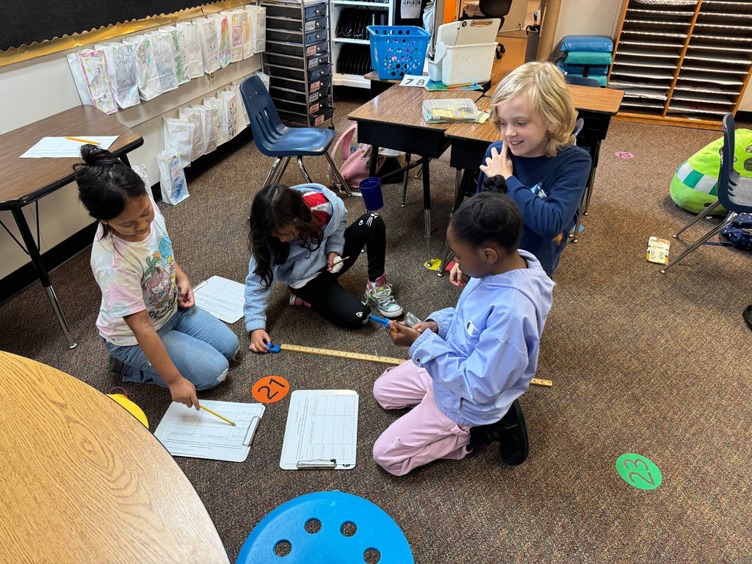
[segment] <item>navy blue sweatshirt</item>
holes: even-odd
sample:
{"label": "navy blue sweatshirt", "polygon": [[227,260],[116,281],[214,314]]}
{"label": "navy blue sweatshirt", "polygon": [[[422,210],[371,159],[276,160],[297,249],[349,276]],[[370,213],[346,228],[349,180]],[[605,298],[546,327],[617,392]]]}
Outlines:
{"label": "navy blue sweatshirt", "polygon": [[[591,167],[591,157],[587,151],[574,145],[567,145],[560,148],[556,157],[517,157],[509,152],[513,165],[514,175],[506,180],[508,191],[521,210],[524,226],[520,247],[535,255],[546,273],[551,277],[558,264],[560,255],[568,240],[568,234],[574,226]],[[502,141],[498,141],[489,146],[483,161],[490,156],[493,148],[501,153]],[[483,190],[483,180],[487,177],[481,172],[479,176],[478,191]],[[565,234],[557,244],[556,239],[559,234]]]}

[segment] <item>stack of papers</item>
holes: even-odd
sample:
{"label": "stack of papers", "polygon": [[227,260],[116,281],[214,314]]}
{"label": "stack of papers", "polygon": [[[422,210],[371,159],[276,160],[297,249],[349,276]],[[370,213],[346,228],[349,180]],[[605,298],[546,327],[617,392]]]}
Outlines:
{"label": "stack of papers", "polygon": [[474,101],[470,99],[457,98],[459,99],[447,99],[425,100],[422,107],[423,116],[425,123],[469,122],[477,121],[479,117],[479,111]]}

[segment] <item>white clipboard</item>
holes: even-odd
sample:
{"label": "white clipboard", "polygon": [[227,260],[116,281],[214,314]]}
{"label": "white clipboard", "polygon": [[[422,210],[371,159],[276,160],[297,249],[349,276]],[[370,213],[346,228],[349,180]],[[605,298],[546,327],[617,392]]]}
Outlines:
{"label": "white clipboard", "polygon": [[281,455],[280,468],[287,470],[322,469],[349,470],[355,467],[356,461],[358,410],[358,393],[351,390],[298,390],[292,392]]}
{"label": "white clipboard", "polygon": [[203,410],[198,411],[173,401],[153,434],[173,456],[177,456],[237,462],[243,462],[247,458],[256,429],[265,409],[264,404],[202,400],[200,404],[233,421],[237,425],[233,426]]}

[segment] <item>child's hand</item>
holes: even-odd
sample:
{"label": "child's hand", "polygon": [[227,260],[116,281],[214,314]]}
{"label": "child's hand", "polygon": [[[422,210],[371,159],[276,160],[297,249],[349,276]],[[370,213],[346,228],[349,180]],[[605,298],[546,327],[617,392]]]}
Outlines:
{"label": "child's hand", "polygon": [[450,272],[450,283],[458,287],[462,288],[466,285],[467,281],[467,277],[462,271],[459,265],[455,263],[452,268]]}
{"label": "child's hand", "polygon": [[249,349],[255,353],[259,353],[263,354],[268,352],[267,343],[271,342],[271,339],[268,333],[263,329],[257,329],[251,332]]}
{"label": "child's hand", "polygon": [[486,158],[485,163],[480,166],[480,170],[488,177],[500,175],[505,179],[507,179],[513,175],[513,164],[508,155],[507,143],[503,143],[500,154],[496,147],[492,148],[490,156]]}
{"label": "child's hand", "polygon": [[178,292],[178,297],[177,299],[179,308],[186,309],[192,307],[195,303],[194,295],[192,289],[192,287],[187,277],[183,274],[176,277],[176,284]]}
{"label": "child's hand", "polygon": [[438,324],[434,321],[424,321],[426,322],[421,322],[417,324],[413,327],[419,334],[422,334],[426,329],[430,330],[438,335],[439,329]]}
{"label": "child's hand", "polygon": [[[335,252],[330,252],[327,256],[328,262],[327,269],[329,272],[336,273],[342,268],[342,262],[341,258],[339,254]],[[339,264],[339,266],[336,265]]]}
{"label": "child's hand", "polygon": [[408,327],[408,326],[402,323],[394,323],[390,328],[389,334],[393,343],[398,346],[410,346],[418,338],[420,334],[416,329]]}
{"label": "child's hand", "polygon": [[187,379],[181,376],[178,380],[168,385],[172,400],[183,404],[189,407],[195,407],[196,411],[200,409],[194,385]]}

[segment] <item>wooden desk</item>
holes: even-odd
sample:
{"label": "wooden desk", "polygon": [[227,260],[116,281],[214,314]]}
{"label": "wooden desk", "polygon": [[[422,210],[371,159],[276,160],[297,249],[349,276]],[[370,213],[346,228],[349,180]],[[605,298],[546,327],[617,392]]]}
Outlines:
{"label": "wooden desk", "polygon": [[[428,124],[424,122],[422,115],[423,100],[455,98],[466,98],[477,100],[482,94],[477,91],[436,91],[430,92],[422,88],[397,86],[388,89],[349,114],[348,118],[358,123],[358,142],[374,145],[372,154],[377,154],[380,146],[422,156],[419,160],[400,170],[422,165],[423,169],[422,179],[423,185],[426,249],[428,262],[432,259],[431,253],[430,184],[429,159],[441,157],[452,141],[443,134],[450,124]],[[375,176],[376,159],[371,159],[370,175]]]}
{"label": "wooden desk", "polygon": [[[0,209],[11,211],[32,263],[43,286],[70,348],[74,348],[76,344],[69,332],[68,325],[57,300],[47,269],[40,254],[38,242],[34,238],[21,209],[74,180],[73,164],[80,162],[80,158],[18,158],[45,136],[85,135],[90,136],[119,136],[109,150],[128,164],[126,153],[144,144],[142,137],[112,117],[91,106],[78,106],[71,109],[4,134],[0,135],[0,170],[4,171],[0,185]],[[37,240],[39,237],[39,217],[37,208]]]}
{"label": "wooden desk", "polygon": [[2,456],[2,470],[0,474],[0,502],[3,525],[0,529],[0,561],[8,562],[101,562],[126,560],[136,562],[229,562],[215,527],[193,487],[171,456],[141,423],[113,400],[74,377],[38,362],[0,351],[0,452]]}

